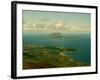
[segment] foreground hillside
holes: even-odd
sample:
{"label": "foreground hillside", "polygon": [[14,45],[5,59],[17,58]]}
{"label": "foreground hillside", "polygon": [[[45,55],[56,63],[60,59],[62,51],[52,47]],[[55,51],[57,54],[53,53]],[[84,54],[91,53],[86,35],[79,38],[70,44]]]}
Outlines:
{"label": "foreground hillside", "polygon": [[23,48],[23,69],[31,69],[46,68],[52,68],[67,67],[73,67],[84,66],[88,66],[90,65],[80,62],[78,62],[74,61],[71,57],[67,57],[69,56],[63,54],[65,51],[70,53],[74,53],[73,54],[73,55],[77,55],[79,54],[74,54],[76,51],[75,49],[69,48],[64,48],[60,47],[62,48],[54,47],[46,47],[40,46],[28,45],[24,45]]}

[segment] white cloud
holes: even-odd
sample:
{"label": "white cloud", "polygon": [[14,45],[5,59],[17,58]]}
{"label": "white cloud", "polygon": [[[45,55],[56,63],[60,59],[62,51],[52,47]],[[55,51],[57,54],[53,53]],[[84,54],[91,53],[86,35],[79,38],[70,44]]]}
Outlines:
{"label": "white cloud", "polygon": [[63,32],[72,31],[90,31],[90,28],[88,27],[81,27],[73,25],[74,26],[70,26],[66,24],[62,21],[59,21],[51,24],[41,23],[28,23],[23,25],[23,29],[26,31],[65,31]]}
{"label": "white cloud", "polygon": [[56,22],[55,25],[56,28],[64,28],[65,27],[65,23],[62,21],[58,21],[60,22]]}
{"label": "white cloud", "polygon": [[90,31],[90,28],[88,27],[82,27],[76,26],[72,26],[68,28],[68,30],[73,31]]}

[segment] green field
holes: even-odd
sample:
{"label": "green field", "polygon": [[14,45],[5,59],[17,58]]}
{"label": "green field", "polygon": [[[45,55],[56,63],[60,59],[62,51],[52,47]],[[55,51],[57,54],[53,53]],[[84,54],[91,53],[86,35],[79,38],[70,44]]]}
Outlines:
{"label": "green field", "polygon": [[53,68],[68,67],[75,67],[88,66],[90,65],[85,63],[79,62],[78,62],[74,60],[70,57],[67,57],[69,56],[62,54],[65,52],[67,52],[74,55],[79,55],[75,52],[77,52],[77,50],[72,48],[55,47],[49,47],[51,46],[47,47],[43,46],[27,45],[23,45],[23,69],[34,69],[49,68]]}

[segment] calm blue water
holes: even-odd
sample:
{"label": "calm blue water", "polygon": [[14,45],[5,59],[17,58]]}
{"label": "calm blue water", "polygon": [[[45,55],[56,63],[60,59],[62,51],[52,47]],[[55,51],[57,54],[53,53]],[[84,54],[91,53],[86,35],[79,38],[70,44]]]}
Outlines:
{"label": "calm blue water", "polygon": [[52,33],[37,33],[33,32],[35,33],[23,33],[23,43],[26,44],[30,44],[42,46],[47,46],[60,47],[73,48],[77,50],[78,51],[74,54],[75,53],[71,54],[73,53],[70,54],[66,53],[66,55],[73,58],[74,60],[87,63],[91,64],[90,63],[90,55],[91,57],[90,52],[90,48],[91,50],[90,45],[90,33],[86,32],[88,33],[85,32],[81,33],[78,32],[74,33],[66,32],[68,33],[61,33],[62,37],[60,38],[54,38],[51,36],[49,35]]}

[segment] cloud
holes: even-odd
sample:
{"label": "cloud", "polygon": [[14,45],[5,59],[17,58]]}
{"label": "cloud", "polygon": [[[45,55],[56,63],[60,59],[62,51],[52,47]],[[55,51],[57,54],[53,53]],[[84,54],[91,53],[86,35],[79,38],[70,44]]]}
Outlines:
{"label": "cloud", "polygon": [[55,27],[56,29],[59,28],[64,28],[65,27],[65,23],[62,21],[57,22],[55,23]]}
{"label": "cloud", "polygon": [[45,31],[65,31],[63,32],[72,31],[90,31],[90,28],[88,27],[80,27],[75,25],[71,26],[72,25],[68,25],[63,21],[58,21],[56,22],[48,24],[50,23],[28,23],[24,25],[23,24],[23,29],[26,31],[40,31],[38,30]]}
{"label": "cloud", "polygon": [[76,26],[72,26],[67,29],[70,31],[90,31],[90,28],[88,27],[82,27]]}

